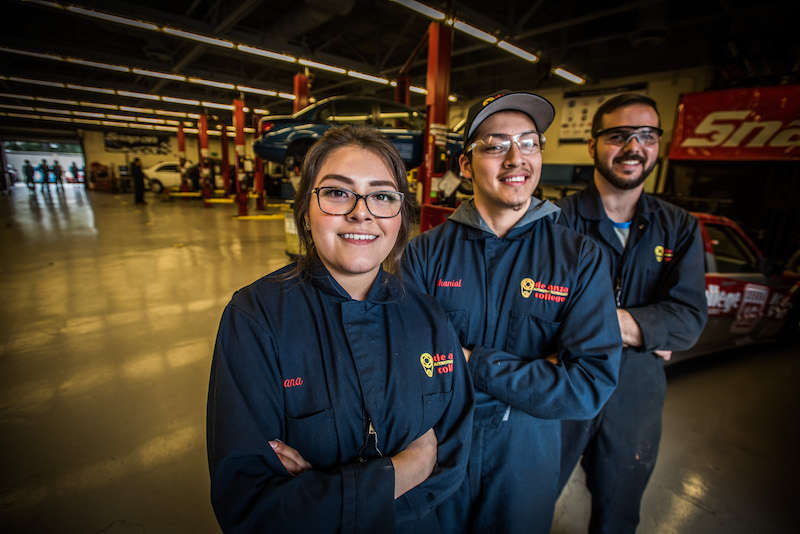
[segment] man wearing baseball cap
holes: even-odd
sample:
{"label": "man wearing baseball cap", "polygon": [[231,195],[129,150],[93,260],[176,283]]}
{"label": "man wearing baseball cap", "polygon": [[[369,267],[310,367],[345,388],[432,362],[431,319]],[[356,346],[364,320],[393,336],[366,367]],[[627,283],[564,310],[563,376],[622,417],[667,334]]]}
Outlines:
{"label": "man wearing baseball cap", "polygon": [[531,196],[540,180],[545,131],[554,119],[554,107],[545,99],[533,93],[501,91],[480,99],[470,108],[465,128],[465,147],[459,161],[462,174],[473,182],[474,198],[461,204],[445,223],[413,239],[404,256],[404,279],[436,297],[458,332],[476,389],[476,407],[467,480],[436,510],[443,533],[549,533],[558,492],[561,419],[582,419],[597,413],[616,386],[622,344],[617,323],[608,268],[596,244],[557,223],[559,207]]}

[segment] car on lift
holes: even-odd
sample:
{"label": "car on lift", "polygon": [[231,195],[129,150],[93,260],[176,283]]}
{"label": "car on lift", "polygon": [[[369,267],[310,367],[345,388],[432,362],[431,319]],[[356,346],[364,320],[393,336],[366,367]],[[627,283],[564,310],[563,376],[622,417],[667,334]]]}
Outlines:
{"label": "car on lift", "polygon": [[675,362],[744,345],[778,341],[796,341],[800,330],[800,273],[783,269],[781,265],[762,256],[758,249],[737,224],[729,218],[694,212],[699,221],[704,243],[706,296],[708,304],[708,321],[696,344],[689,350],[674,353],[669,363]]}
{"label": "car on lift", "polygon": [[[333,126],[349,124],[374,126],[390,139],[397,148],[408,170],[419,166],[423,159],[423,135],[426,119],[424,113],[413,108],[393,101],[361,96],[339,96],[326,98],[291,115],[262,117],[259,123],[259,138],[253,142],[253,152],[262,159],[283,165],[286,173],[300,166],[310,146]],[[447,131],[444,146],[445,160],[455,161],[463,146],[460,134]]]}
{"label": "car on lift", "polygon": [[[142,170],[145,176],[145,183],[147,188],[156,194],[160,194],[165,188],[180,187],[182,182],[181,177],[180,161],[164,161]],[[187,161],[187,168],[193,164]]]}

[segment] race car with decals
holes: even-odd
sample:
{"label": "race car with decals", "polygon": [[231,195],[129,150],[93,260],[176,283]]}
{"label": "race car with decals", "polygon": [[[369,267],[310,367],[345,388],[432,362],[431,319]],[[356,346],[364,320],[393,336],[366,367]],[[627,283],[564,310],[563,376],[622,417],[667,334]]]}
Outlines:
{"label": "race car with decals", "polygon": [[737,224],[728,218],[701,213],[693,213],[699,220],[705,248],[706,282],[706,296],[708,303],[708,322],[693,349],[674,353],[669,363],[745,345],[777,341],[795,340],[800,330],[800,273],[784,271],[779,266],[763,257],[758,249]]}

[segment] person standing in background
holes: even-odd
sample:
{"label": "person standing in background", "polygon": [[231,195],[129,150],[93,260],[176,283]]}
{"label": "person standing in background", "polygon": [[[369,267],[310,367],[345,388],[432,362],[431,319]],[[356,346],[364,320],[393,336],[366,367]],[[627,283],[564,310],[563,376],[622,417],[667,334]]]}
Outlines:
{"label": "person standing in background", "polygon": [[131,168],[133,180],[134,200],[136,205],[141,205],[146,204],[144,197],[144,174],[141,165],[140,158],[136,157],[133,161]]}
{"label": "person standing in background", "polygon": [[38,168],[38,169],[42,176],[42,191],[49,190],[49,180],[50,168],[47,163],[46,159],[42,159],[42,161]]}
{"label": "person standing in background", "polygon": [[53,174],[55,178],[56,188],[60,185],[63,190],[63,169],[58,162],[58,160],[54,160],[54,164],[52,170]]}
{"label": "person standing in background", "polygon": [[35,181],[34,177],[35,175],[35,171],[34,167],[30,163],[30,161],[26,159],[23,168],[23,172],[26,178],[26,184],[30,191],[35,192]]}
{"label": "person standing in background", "polygon": [[669,360],[673,351],[689,349],[701,333],[707,317],[703,247],[698,221],[689,212],[644,193],[644,181],[656,166],[662,133],[656,101],[644,95],[631,93],[617,96],[602,104],[594,117],[588,150],[595,163],[594,179],[585,189],[557,202],[563,212],[558,222],[587,236],[601,248],[610,269],[606,275],[614,284],[618,323],[624,345],[617,388],[599,414],[590,420],[564,422],[562,426],[562,450],[561,486],[565,486],[580,456],[592,497],[590,533],[634,534],[638,523],[642,495],[655,466],[661,435],[661,418],[666,388],[663,360]]}

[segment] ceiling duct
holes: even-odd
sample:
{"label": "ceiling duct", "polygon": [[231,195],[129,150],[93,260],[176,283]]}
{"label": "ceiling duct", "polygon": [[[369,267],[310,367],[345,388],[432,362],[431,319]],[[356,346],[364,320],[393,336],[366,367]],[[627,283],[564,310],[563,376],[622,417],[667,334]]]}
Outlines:
{"label": "ceiling duct", "polygon": [[268,38],[274,40],[287,40],[305,34],[326,23],[336,16],[347,15],[353,8],[356,0],[305,0],[301,3],[298,3],[285,14],[273,22],[266,30]]}

